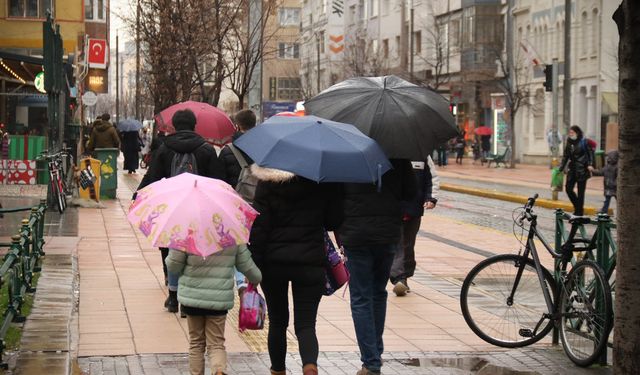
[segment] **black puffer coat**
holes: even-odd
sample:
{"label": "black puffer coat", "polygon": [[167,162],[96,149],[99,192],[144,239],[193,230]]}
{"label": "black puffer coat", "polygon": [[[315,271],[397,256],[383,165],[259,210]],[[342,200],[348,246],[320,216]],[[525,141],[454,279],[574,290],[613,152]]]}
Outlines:
{"label": "black puffer coat", "polygon": [[617,185],[618,163],[619,155],[618,151],[612,151],[607,154],[606,165],[601,169],[593,171],[593,175],[600,176],[604,176],[603,185],[604,183],[604,196],[617,196]]}
{"label": "black puffer coat", "polygon": [[320,184],[284,171],[259,167],[254,164],[251,168],[254,175],[259,179],[253,207],[260,213],[252,228],[249,247],[255,262],[261,268],[272,266],[292,265],[299,266],[324,266],[326,261],[323,230],[333,231],[341,224],[342,216],[340,185],[334,184]]}
{"label": "black puffer coat", "polygon": [[591,174],[588,170],[588,166],[595,166],[594,160],[595,158],[593,152],[586,139],[582,138],[579,138],[575,140],[568,140],[564,150],[563,157],[560,167],[561,172],[568,164],[568,178],[573,178],[577,181],[585,181],[590,178]]}
{"label": "black puffer coat", "polygon": [[344,220],[338,231],[341,241],[347,246],[381,245],[399,243],[400,238],[402,218],[401,201],[409,201],[417,195],[416,179],[410,161],[406,160],[390,160],[394,168],[383,175],[382,180],[382,189],[378,193],[378,187],[373,184],[345,184],[344,191]]}
{"label": "black puffer coat", "polygon": [[201,136],[192,131],[179,131],[163,138],[163,143],[153,153],[153,157],[148,170],[140,184],[138,190],[152,183],[171,176],[171,169],[173,158],[176,153],[193,153],[196,159],[198,175],[225,180],[225,176],[224,169],[212,146],[208,144]]}

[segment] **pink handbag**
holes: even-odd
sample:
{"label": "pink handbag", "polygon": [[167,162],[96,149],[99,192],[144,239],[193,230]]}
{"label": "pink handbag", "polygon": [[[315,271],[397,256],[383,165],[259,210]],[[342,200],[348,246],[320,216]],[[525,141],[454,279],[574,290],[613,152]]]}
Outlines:
{"label": "pink handbag", "polygon": [[240,333],[246,330],[259,330],[263,329],[266,315],[266,303],[263,297],[258,293],[257,288],[254,284],[248,284],[248,285],[240,300],[239,318],[238,320]]}
{"label": "pink handbag", "polygon": [[339,252],[336,248],[333,243],[326,230],[324,234],[326,256],[327,256],[326,272],[325,295],[329,296],[339,289],[349,281],[350,276],[345,264],[345,258],[341,247]]}

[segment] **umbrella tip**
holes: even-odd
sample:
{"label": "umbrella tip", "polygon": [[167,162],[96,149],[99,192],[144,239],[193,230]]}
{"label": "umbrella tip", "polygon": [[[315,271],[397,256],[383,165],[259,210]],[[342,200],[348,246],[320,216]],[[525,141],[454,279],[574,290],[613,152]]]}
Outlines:
{"label": "umbrella tip", "polygon": [[318,125],[319,124],[322,124],[322,121],[321,120],[317,120]]}

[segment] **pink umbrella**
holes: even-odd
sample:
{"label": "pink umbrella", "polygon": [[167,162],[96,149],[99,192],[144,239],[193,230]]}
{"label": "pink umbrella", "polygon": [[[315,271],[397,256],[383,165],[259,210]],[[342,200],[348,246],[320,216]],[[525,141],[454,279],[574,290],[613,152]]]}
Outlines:
{"label": "pink umbrella", "polygon": [[230,142],[232,137],[236,130],[231,120],[224,111],[206,103],[190,101],[186,101],[171,106],[165,109],[154,117],[158,125],[158,130],[170,133],[176,132],[171,122],[172,116],[179,110],[189,109],[195,113],[197,119],[195,131],[208,141],[218,146],[222,146]]}
{"label": "pink umbrella", "polygon": [[232,187],[223,181],[186,173],[174,177],[158,181],[139,191],[127,217],[130,223],[140,230],[152,243],[156,247],[166,247],[184,251],[191,254],[207,256],[225,248],[248,242],[251,227],[258,213],[238,195]]}

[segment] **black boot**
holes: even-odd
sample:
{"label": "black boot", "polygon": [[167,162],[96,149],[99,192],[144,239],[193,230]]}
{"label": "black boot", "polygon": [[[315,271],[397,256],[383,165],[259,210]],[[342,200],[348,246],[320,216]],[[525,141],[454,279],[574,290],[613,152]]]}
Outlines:
{"label": "black boot", "polygon": [[179,308],[179,305],[177,297],[177,291],[169,291],[169,295],[168,299],[167,308],[169,312],[174,313],[178,312]]}

